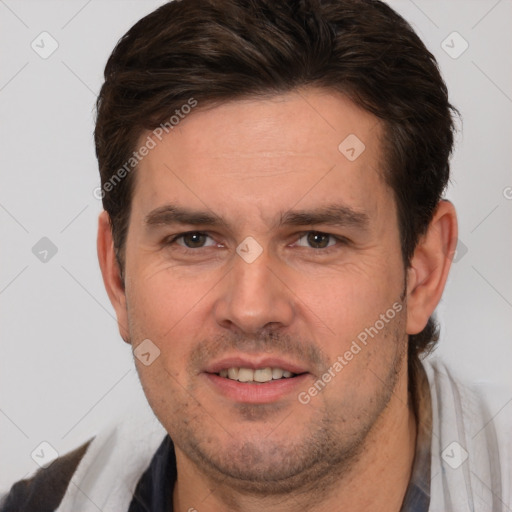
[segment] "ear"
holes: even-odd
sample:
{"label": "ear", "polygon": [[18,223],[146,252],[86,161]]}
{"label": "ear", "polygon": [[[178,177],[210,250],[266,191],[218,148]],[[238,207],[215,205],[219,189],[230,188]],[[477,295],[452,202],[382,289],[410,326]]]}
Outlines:
{"label": "ear", "polygon": [[122,280],[119,266],[116,257],[108,212],[104,211],[100,215],[98,221],[97,251],[104,284],[109,298],[116,313],[119,331],[121,336],[125,342],[130,343],[128,324],[128,318],[126,304],[126,298],[124,284]]}
{"label": "ear", "polygon": [[442,199],[438,205],[435,213],[426,233],[421,238],[414,252],[408,272],[407,295],[407,334],[416,334],[422,331],[430,317],[433,313],[441,298],[456,249],[458,232],[455,208],[451,202]]}

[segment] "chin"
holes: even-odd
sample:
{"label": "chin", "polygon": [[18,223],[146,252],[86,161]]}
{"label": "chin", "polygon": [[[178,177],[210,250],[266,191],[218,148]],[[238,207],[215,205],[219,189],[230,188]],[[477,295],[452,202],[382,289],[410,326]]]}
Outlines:
{"label": "chin", "polygon": [[[180,446],[181,451],[210,479],[217,484],[227,485],[242,492],[263,496],[285,494],[292,491],[303,490],[321,485],[327,486],[330,478],[338,479],[341,473],[347,471],[356,458],[362,444],[363,432],[360,439],[352,439],[341,444],[333,425],[315,425],[315,428],[291,428],[288,423],[278,436],[267,423],[264,428],[255,429],[250,426],[238,436],[227,433],[213,440],[211,436],[188,436]],[[198,442],[193,442],[193,437],[203,440]],[[339,448],[333,451],[332,446]]]}

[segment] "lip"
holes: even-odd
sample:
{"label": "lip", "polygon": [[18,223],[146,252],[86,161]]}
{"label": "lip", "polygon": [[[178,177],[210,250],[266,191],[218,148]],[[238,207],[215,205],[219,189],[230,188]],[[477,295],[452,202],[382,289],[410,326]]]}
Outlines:
{"label": "lip", "polygon": [[247,368],[255,370],[259,368],[280,368],[295,374],[307,373],[307,370],[296,363],[279,358],[264,356],[259,357],[255,356],[251,357],[235,356],[234,357],[222,358],[224,359],[212,363],[202,371],[209,374],[217,374],[222,370],[237,367]]}
{"label": "lip", "polygon": [[[241,403],[263,404],[275,402],[297,394],[305,386],[305,382],[311,375],[305,368],[294,362],[285,360],[281,358],[264,355],[239,356],[225,357],[208,365],[203,371],[201,375],[205,377],[214,390],[231,401]],[[259,368],[280,368],[297,375],[294,377],[272,380],[265,383],[245,383],[218,376],[219,371],[234,367],[249,368],[255,370]]]}
{"label": "lip", "polygon": [[226,378],[220,376],[214,373],[203,373],[203,375],[214,389],[229,400],[234,402],[250,404],[267,404],[288,398],[291,396],[296,397],[300,389],[305,389],[305,381],[311,374],[304,373],[295,377],[274,380],[264,383],[244,383]]}

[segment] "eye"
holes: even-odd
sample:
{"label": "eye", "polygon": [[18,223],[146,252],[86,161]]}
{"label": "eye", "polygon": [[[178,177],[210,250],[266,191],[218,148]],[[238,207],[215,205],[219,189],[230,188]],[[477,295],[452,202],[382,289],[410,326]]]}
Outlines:
{"label": "eye", "polygon": [[297,241],[297,245],[305,247],[309,247],[315,249],[323,249],[335,245],[337,241],[337,238],[330,234],[316,231],[311,231],[302,235]]}
{"label": "eye", "polygon": [[179,235],[173,238],[171,242],[175,242],[177,244],[187,248],[192,249],[207,247],[216,245],[216,243],[211,237],[206,234],[202,232],[188,232]]}

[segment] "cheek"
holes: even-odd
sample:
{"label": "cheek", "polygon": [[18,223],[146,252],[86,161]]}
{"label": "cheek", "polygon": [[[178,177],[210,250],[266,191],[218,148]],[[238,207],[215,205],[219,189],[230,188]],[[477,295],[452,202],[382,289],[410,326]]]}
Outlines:
{"label": "cheek", "polygon": [[127,300],[131,317],[139,324],[146,326],[154,334],[160,336],[180,323],[189,315],[200,309],[200,303],[212,286],[205,275],[200,276],[192,274],[186,276],[184,273],[168,267],[164,264],[148,266],[142,271],[132,272],[137,277],[130,281],[130,286],[126,289]]}
{"label": "cheek", "polygon": [[[204,274],[200,280],[195,276],[178,276],[176,272],[164,268],[156,271],[153,269],[140,273],[137,279],[132,279],[126,289],[129,323],[132,342],[135,346],[143,340],[148,339],[157,346],[160,353],[158,361],[162,372],[168,372],[170,376],[185,385],[186,377],[184,373],[188,356],[194,341],[204,336],[204,328],[211,303],[213,284]],[[165,375],[159,375],[156,370],[139,365],[140,379],[150,381],[169,377]]]}
{"label": "cheek", "polygon": [[355,338],[362,330],[373,325],[384,314],[391,309],[390,316],[394,316],[393,304],[397,307],[403,291],[403,274],[398,263],[392,268],[386,268],[381,262],[374,265],[348,265],[333,272],[318,274],[313,277],[304,273],[295,277],[295,283],[290,285],[302,305],[302,315],[309,319],[308,323],[315,323],[339,345]]}

